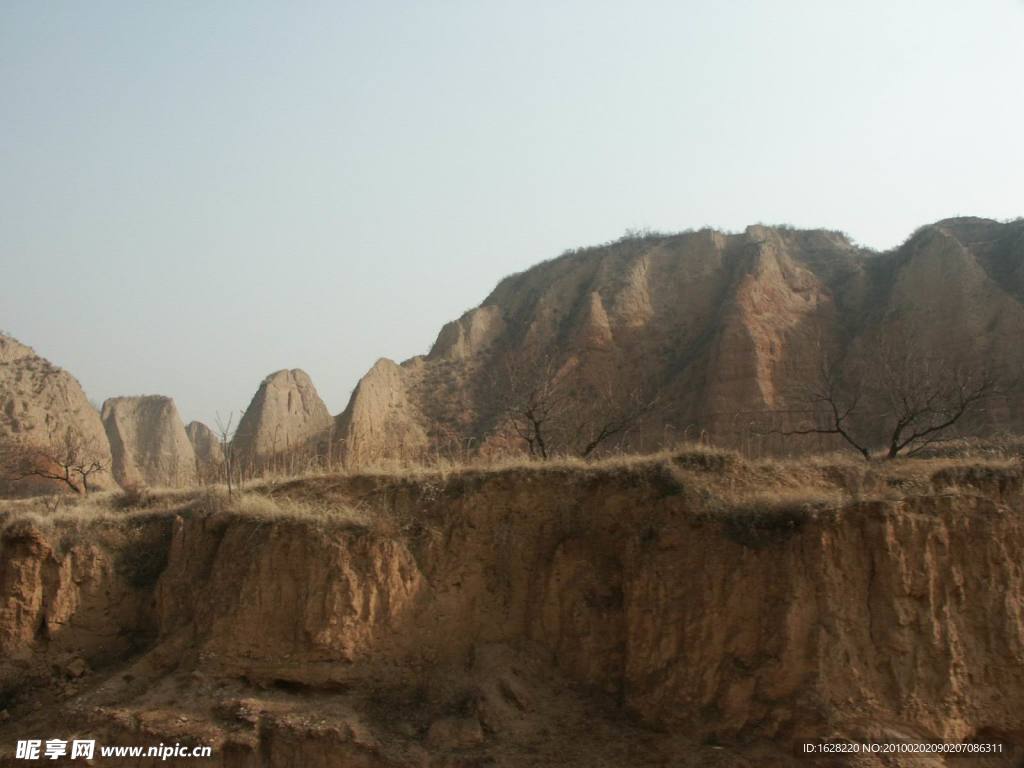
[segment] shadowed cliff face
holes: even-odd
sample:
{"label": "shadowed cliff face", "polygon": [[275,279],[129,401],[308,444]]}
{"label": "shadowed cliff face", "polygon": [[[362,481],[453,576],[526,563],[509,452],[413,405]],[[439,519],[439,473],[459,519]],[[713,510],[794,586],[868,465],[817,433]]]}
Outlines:
{"label": "shadowed cliff face", "polygon": [[205,424],[198,421],[192,421],[186,427],[186,433],[192,445],[198,465],[205,468],[219,466],[224,460],[223,446],[218,435]]}
{"label": "shadowed cliff face", "polygon": [[[493,444],[500,425],[496,380],[512,361],[551,359],[589,374],[615,378],[624,393],[639,378],[656,389],[659,406],[629,433],[626,445],[645,451],[682,436],[706,432],[718,442],[738,446],[750,441],[751,421],[796,419],[807,405],[794,397],[794,385],[819,370],[825,357],[853,371],[868,364],[881,339],[912,339],[915,351],[970,368],[993,363],[1010,375],[1024,368],[1024,283],[1024,222],[1004,224],[982,219],[952,219],[922,228],[900,248],[882,254],[859,248],[838,233],[751,226],[743,234],[727,235],[711,231],[630,239],[565,255],[503,280],[482,305],[444,327],[430,353],[399,365],[382,360],[366,375],[338,420],[337,436],[351,464],[449,450],[452,445],[480,447]],[[1018,384],[1006,398],[991,402],[980,417],[982,429],[1024,429],[1024,398]],[[758,440],[759,451],[838,447],[820,440],[796,443],[776,438]]]}
{"label": "shadowed cliff face", "polygon": [[[1008,751],[994,765],[1013,765],[1024,742],[1024,581],[1016,554],[1024,544],[1024,491],[1019,467],[929,469],[916,478],[882,478],[885,487],[913,486],[914,494],[823,503],[712,501],[703,469],[683,459],[611,471],[533,470],[400,481],[377,478],[328,478],[283,486],[274,495],[341,507],[381,509],[377,521],[268,519],[204,510],[202,501],[79,538],[29,522],[7,527],[0,552],[0,680],[14,718],[0,736],[55,721],[128,743],[185,736],[216,745],[217,765],[294,765],[287,743],[325,766],[342,753],[356,765],[447,765],[445,759],[494,760],[507,765],[592,765],[630,743],[644,748],[611,764],[688,765],[790,764],[790,744],[825,737],[959,741],[998,738]],[[769,467],[736,484],[755,486],[774,474],[781,495],[786,474]],[[32,708],[53,690],[64,703]],[[47,683],[53,669],[73,682]],[[846,470],[825,468],[819,477],[832,479]]]}

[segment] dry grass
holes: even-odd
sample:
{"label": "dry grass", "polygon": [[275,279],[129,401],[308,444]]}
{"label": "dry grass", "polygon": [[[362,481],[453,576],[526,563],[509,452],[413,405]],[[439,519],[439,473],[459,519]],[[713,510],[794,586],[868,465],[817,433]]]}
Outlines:
{"label": "dry grass", "polygon": [[363,504],[350,504],[315,498],[297,498],[293,496],[274,494],[263,488],[236,495],[230,500],[224,498],[217,512],[227,515],[265,523],[297,522],[323,531],[336,529],[377,530],[389,527],[382,510],[371,508]]}
{"label": "dry grass", "polygon": [[981,486],[1001,492],[1009,486],[1019,487],[1024,473],[1024,460],[1015,456],[943,457],[867,463],[849,454],[820,455],[801,459],[745,459],[734,452],[688,443],[656,454],[612,456],[591,461],[566,456],[540,463],[523,456],[481,458],[466,463],[442,462],[429,463],[391,462],[344,472],[311,472],[295,477],[271,477],[245,483],[230,499],[222,485],[188,489],[136,489],[92,494],[88,497],[54,496],[0,502],[0,533],[16,523],[76,532],[150,517],[186,514],[239,516],[269,523],[293,521],[322,528],[364,529],[395,533],[408,529],[410,521],[397,518],[394,506],[365,501],[374,495],[354,492],[358,486],[413,488],[419,500],[431,500],[443,493],[458,493],[467,481],[501,477],[584,483],[597,480],[642,481],[663,489],[665,495],[684,494],[695,509],[721,514],[784,516],[796,510],[838,509],[847,503],[868,500],[892,500],[925,494],[975,493]]}
{"label": "dry grass", "polygon": [[340,503],[334,500],[303,499],[274,493],[273,485],[250,483],[246,488],[238,489],[229,497],[225,487],[211,486],[195,489],[147,489],[145,493],[106,492],[93,494],[85,498],[67,495],[0,501],[0,535],[14,528],[29,526],[43,530],[58,529],[65,533],[79,535],[109,527],[118,528],[156,518],[167,518],[177,514],[239,517],[264,523],[299,522],[322,530],[337,529],[393,530],[396,522],[365,505]]}
{"label": "dry grass", "polygon": [[[441,465],[406,463],[361,468],[358,472],[318,473],[271,483],[275,498],[287,497],[312,503],[353,498],[355,486],[373,481],[377,488],[392,485],[411,486],[420,499],[428,500],[466,486],[468,481],[500,477],[530,481],[548,478],[563,484],[587,483],[597,480],[643,482],[662,488],[664,495],[685,494],[695,509],[714,511],[735,510],[772,514],[781,509],[837,509],[852,502],[902,499],[910,496],[959,492],[974,493],[991,478],[1024,475],[1024,463],[1015,458],[959,458],[903,459],[868,463],[853,455],[841,453],[798,459],[744,459],[735,452],[687,443],[659,453],[639,455],[617,455],[591,461],[566,456],[543,462],[520,456]],[[966,476],[971,480],[957,485]]]}
{"label": "dry grass", "polygon": [[120,502],[120,492],[111,492],[94,493],[85,498],[65,494],[0,501],[0,531],[4,531],[17,523],[29,523],[43,529],[57,528],[76,530],[107,524],[122,524],[126,521],[147,517],[171,509],[196,495],[195,490],[183,491],[153,491],[153,502],[151,506],[140,506],[126,509]]}

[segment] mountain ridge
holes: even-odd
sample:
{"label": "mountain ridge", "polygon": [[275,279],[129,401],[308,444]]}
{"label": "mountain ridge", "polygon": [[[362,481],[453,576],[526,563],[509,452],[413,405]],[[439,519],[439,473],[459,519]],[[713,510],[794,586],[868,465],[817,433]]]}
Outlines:
{"label": "mountain ridge", "polygon": [[[860,246],[840,231],[752,225],[739,234],[706,229],[674,234],[645,234],[568,252],[502,279],[480,304],[444,325],[428,352],[394,364],[390,386],[406,394],[363,420],[374,428],[353,427],[352,413],[375,408],[358,385],[337,422],[348,429],[342,451],[358,464],[363,455],[407,457],[411,445],[388,446],[389,434],[427,435],[414,441],[413,452],[434,449],[454,432],[464,444],[486,446],[498,427],[481,370],[527,348],[566,361],[593,358],[596,345],[627,368],[656,367],[664,395],[676,402],[642,427],[631,449],[654,450],[659,420],[736,447],[744,431],[724,421],[794,408],[782,371],[801,364],[799,350],[834,349],[845,357],[862,357],[872,338],[896,333],[919,339],[931,351],[948,347],[969,366],[986,355],[1018,368],[1022,361],[1009,340],[1024,332],[1024,221],[1001,222],[977,217],[953,217],[920,227],[901,245],[883,252]],[[1005,409],[1012,429],[1021,427],[1022,414],[1019,392]],[[378,387],[380,361],[367,376]],[[779,440],[771,451],[789,450]]]}
{"label": "mountain ridge", "polygon": [[[501,279],[478,305],[443,325],[427,352],[399,362],[381,357],[358,382],[341,414],[330,415],[307,373],[284,368],[265,377],[240,421],[233,446],[247,472],[341,459],[351,467],[386,461],[524,450],[524,441],[509,428],[508,386],[544,361],[563,378],[576,378],[590,395],[602,390],[609,407],[622,407],[641,390],[655,402],[601,449],[651,452],[684,437],[771,455],[842,447],[833,437],[793,439],[756,434],[755,422],[768,420],[774,433],[807,419],[806,405],[793,398],[794,385],[830,359],[852,376],[869,364],[870,352],[886,339],[908,337],[924,353],[970,369],[996,361],[1015,373],[1024,367],[1024,219],[1003,222],[977,217],[953,217],[919,227],[901,245],[885,251],[865,248],[840,231],[754,224],[737,233],[707,228],[671,234],[635,233],[611,242],[572,250]],[[56,423],[53,398],[33,405],[23,383],[39,375],[32,349],[4,335],[0,361],[8,372],[0,396]],[[1024,391],[1018,378],[1013,388],[987,408],[972,427],[981,431],[1024,431]],[[181,455],[189,453],[176,412],[167,424]],[[98,412],[82,428],[110,450]],[[219,446],[200,462],[209,473],[220,460]],[[190,480],[185,463],[171,474]],[[87,401],[74,380],[78,406]],[[10,433],[18,426],[8,418],[4,431]],[[120,456],[119,463],[138,463],[130,456]],[[280,452],[303,454],[285,461]],[[220,443],[203,432],[204,444]]]}

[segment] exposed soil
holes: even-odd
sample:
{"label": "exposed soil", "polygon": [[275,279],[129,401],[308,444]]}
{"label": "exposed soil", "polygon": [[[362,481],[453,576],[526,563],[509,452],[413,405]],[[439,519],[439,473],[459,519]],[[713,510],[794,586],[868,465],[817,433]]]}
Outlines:
{"label": "exposed soil", "polygon": [[999,741],[1005,751],[997,759],[971,758],[969,766],[1019,765],[1024,757],[1024,493],[1019,463],[907,462],[870,477],[857,465],[750,465],[720,456],[699,454],[586,468],[533,468],[422,477],[320,477],[249,490],[250,497],[329,511],[318,516],[258,514],[203,493],[147,501],[150,507],[48,519],[20,503],[5,507],[0,559],[0,765],[26,765],[12,756],[16,739],[85,736],[107,744],[203,743],[213,746],[214,758],[162,764],[238,766],[602,766],[955,765],[940,758],[807,758],[793,753],[802,740]]}

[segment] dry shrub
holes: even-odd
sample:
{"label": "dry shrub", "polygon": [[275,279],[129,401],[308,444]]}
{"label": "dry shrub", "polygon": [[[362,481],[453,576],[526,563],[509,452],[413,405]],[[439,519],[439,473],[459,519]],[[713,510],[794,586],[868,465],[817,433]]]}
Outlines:
{"label": "dry shrub", "polygon": [[263,492],[251,491],[235,494],[232,499],[222,504],[221,509],[224,513],[254,520],[271,523],[280,522],[300,522],[320,530],[341,529],[371,529],[374,524],[373,516],[368,510],[335,502],[310,499],[297,499],[289,496],[273,495]]}

